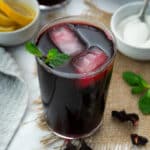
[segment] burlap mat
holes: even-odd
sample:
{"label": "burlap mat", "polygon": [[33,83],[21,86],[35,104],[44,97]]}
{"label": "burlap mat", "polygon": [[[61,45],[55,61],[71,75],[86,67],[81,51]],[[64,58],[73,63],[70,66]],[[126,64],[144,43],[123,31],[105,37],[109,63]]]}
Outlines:
{"label": "burlap mat", "polygon": [[[136,149],[136,147],[133,147],[130,139],[130,135],[131,133],[135,133],[146,136],[149,140],[150,138],[150,116],[145,116],[139,111],[138,106],[138,102],[139,96],[132,95],[130,91],[130,87],[122,80],[122,74],[123,72],[128,70],[141,74],[146,80],[150,82],[150,62],[146,62],[136,61],[129,58],[123,55],[118,52],[115,62],[114,67],[111,83],[109,89],[106,106],[104,117],[104,121],[103,125],[97,134],[93,137],[94,139],[92,143],[95,150],[99,150],[103,149],[110,150],[125,150]],[[123,109],[127,111],[128,112],[134,112],[139,114],[140,120],[138,127],[136,128],[133,127],[128,124],[123,124],[113,120],[111,116],[111,111],[114,110],[123,110]],[[106,25],[109,27],[110,24],[111,14],[105,12],[91,7],[91,15],[96,16],[93,14],[97,14],[96,17]],[[150,141],[145,148],[140,147],[139,149],[145,149],[149,150],[150,148]],[[98,10],[100,15],[98,17]]]}
{"label": "burlap mat", "polygon": [[[137,103],[139,98],[138,96],[135,96],[130,93],[130,89],[128,85],[123,81],[121,76],[123,71],[130,70],[134,71],[134,72],[142,74],[145,79],[150,82],[150,63],[134,61],[118,53],[115,62],[114,69],[110,86],[108,94],[105,112],[104,117],[104,121],[103,125],[99,131],[93,138],[93,145],[95,148],[95,150],[99,150],[104,149],[109,150],[126,150],[135,149],[135,147],[133,147],[131,143],[130,136],[131,133],[135,133],[146,136],[149,140],[150,138],[150,116],[145,116],[139,111]],[[128,112],[134,112],[139,114],[140,119],[138,127],[132,127],[131,125],[118,122],[112,119],[111,115],[111,111],[114,110],[122,110],[122,109],[126,110]],[[150,149],[150,143],[148,143],[146,147],[143,148],[148,150]],[[141,146],[140,149],[142,149],[142,148]]]}
{"label": "burlap mat", "polygon": [[[150,142],[144,147],[142,147],[138,148],[132,145],[130,138],[130,134],[132,133],[136,133],[145,136],[149,139],[150,139],[150,115],[145,116],[139,111],[137,103],[138,103],[139,96],[132,95],[130,91],[130,87],[122,80],[122,72],[128,70],[133,71],[142,75],[146,80],[150,82],[150,62],[142,62],[133,60],[125,56],[124,56],[118,52],[115,62],[114,67],[111,83],[109,89],[106,106],[103,125],[97,133],[88,139],[87,140],[90,144],[93,149],[96,150],[129,150],[133,149],[148,150],[150,149]],[[140,118],[139,124],[138,127],[134,127],[127,123],[121,123],[117,121],[112,119],[111,115],[111,111],[114,110],[123,110],[123,109],[127,111],[127,112],[131,112],[138,113]],[[91,15],[96,18],[103,22],[103,23],[109,27],[110,17],[111,19],[111,14],[110,14],[98,9],[86,0],[86,4],[88,4],[90,10],[87,11],[89,16],[90,15]],[[41,140],[44,144],[48,143],[52,143],[48,140],[57,141],[56,137],[52,138],[50,133],[50,136],[47,138]],[[40,116],[40,120],[39,123],[40,127],[47,130],[46,125]]]}

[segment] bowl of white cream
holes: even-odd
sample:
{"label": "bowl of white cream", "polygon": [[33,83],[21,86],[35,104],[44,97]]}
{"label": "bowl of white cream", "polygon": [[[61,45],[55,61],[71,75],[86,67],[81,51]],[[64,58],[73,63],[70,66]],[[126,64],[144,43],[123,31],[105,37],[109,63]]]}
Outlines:
{"label": "bowl of white cream", "polygon": [[139,18],[139,14],[140,10],[144,3],[142,2],[135,2],[131,3],[127,3],[127,4],[120,7],[113,15],[111,21],[111,29],[116,38],[117,47],[119,51],[125,55],[134,59],[141,60],[150,60],[150,5],[148,8],[145,16],[145,20],[143,23]]}

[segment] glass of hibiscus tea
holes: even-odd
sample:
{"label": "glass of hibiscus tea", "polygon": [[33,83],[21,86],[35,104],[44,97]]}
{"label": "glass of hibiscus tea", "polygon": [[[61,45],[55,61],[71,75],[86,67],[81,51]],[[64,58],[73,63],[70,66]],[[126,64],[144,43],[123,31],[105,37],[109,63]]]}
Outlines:
{"label": "glass of hibiscus tea", "polygon": [[[56,49],[60,52],[58,53],[67,55],[69,59],[62,64],[58,66],[49,66],[41,59],[37,58],[39,80],[42,100],[44,107],[46,120],[51,130],[57,135],[63,138],[72,139],[81,138],[89,136],[95,132],[101,125],[105,108],[106,100],[107,93],[112,72],[114,60],[116,54],[116,50],[113,36],[106,27],[96,20],[94,18],[81,16],[72,16],[70,17],[60,18],[52,21],[42,28],[38,35],[36,39],[36,45],[41,51],[45,55],[47,56],[48,50],[52,50]],[[59,59],[57,60],[59,65],[61,63]],[[57,64],[57,62],[53,62],[53,64]]]}

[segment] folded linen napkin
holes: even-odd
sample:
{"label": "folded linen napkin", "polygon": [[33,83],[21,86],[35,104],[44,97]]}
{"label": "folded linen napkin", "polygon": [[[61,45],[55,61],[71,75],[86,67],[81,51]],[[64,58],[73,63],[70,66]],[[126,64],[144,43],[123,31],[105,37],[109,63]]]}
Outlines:
{"label": "folded linen napkin", "polygon": [[4,150],[8,149],[8,147],[13,138],[16,133],[17,129],[18,129],[22,119],[25,113],[27,107],[28,101],[28,94],[26,86],[23,80],[20,75],[17,65],[11,56],[2,48],[0,48],[0,150]]}

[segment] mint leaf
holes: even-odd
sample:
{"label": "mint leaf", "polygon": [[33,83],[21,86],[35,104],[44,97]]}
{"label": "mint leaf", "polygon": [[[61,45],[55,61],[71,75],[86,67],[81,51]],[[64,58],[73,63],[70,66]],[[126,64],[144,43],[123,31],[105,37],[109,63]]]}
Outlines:
{"label": "mint leaf", "polygon": [[138,94],[141,93],[146,89],[144,87],[140,86],[137,86],[133,87],[131,91],[133,95],[134,94]]}
{"label": "mint leaf", "polygon": [[149,85],[147,81],[146,81],[139,75],[129,71],[125,72],[123,74],[123,79],[131,86],[140,86],[146,88],[150,88],[150,83]]}
{"label": "mint leaf", "polygon": [[56,52],[55,50],[55,54],[53,50],[52,53],[50,50],[48,53],[49,56],[46,58],[49,58],[45,61],[48,61],[48,65],[52,67],[55,66],[56,67],[61,65],[65,63],[65,62],[71,57],[65,54],[59,53],[58,51]]}
{"label": "mint leaf", "polygon": [[26,50],[30,53],[42,59],[45,63],[46,64],[53,68],[54,68],[63,64],[70,58],[70,56],[59,52],[56,48],[53,48],[49,50],[47,55],[45,57],[40,50],[36,47],[36,45],[30,42],[29,42],[25,44]]}
{"label": "mint leaf", "polygon": [[49,64],[50,60],[54,58],[58,55],[58,50],[54,48],[50,49],[52,50],[49,50],[45,60],[46,65],[47,64]]}
{"label": "mint leaf", "polygon": [[142,112],[144,114],[150,114],[150,90],[148,90],[145,95],[140,98],[139,103],[139,108]]}
{"label": "mint leaf", "polygon": [[47,58],[52,58],[58,55],[59,53],[57,49],[55,48],[53,48],[49,50],[47,56]]}
{"label": "mint leaf", "polygon": [[146,88],[150,88],[150,84],[148,84],[148,82],[143,79],[141,79],[141,85]]}
{"label": "mint leaf", "polygon": [[25,47],[28,52],[38,57],[42,57],[42,53],[36,46],[36,45],[30,42],[29,42],[25,44]]}
{"label": "mint leaf", "polygon": [[57,67],[63,63],[60,63],[54,60],[50,60],[48,65],[53,68]]}
{"label": "mint leaf", "polygon": [[138,75],[132,72],[128,71],[126,72],[124,72],[122,78],[123,76],[123,78],[129,85],[133,86],[137,86],[141,84],[141,82],[140,82],[142,78]]}
{"label": "mint leaf", "polygon": [[62,61],[65,61],[69,59],[71,57],[68,55],[59,53],[56,58]]}

